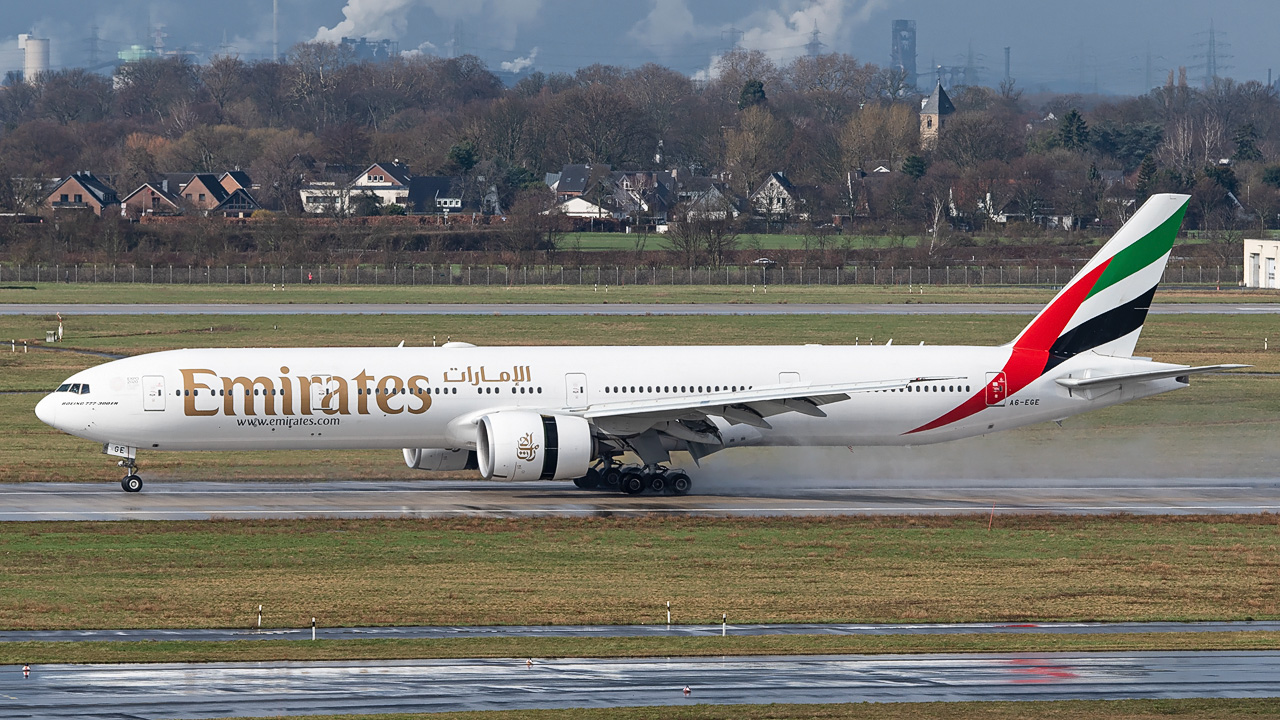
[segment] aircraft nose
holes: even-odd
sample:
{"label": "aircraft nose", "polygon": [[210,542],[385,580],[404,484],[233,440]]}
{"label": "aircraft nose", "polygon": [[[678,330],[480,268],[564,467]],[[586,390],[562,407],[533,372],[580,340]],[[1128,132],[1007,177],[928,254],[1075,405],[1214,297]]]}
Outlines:
{"label": "aircraft nose", "polygon": [[57,406],[54,399],[53,395],[48,395],[39,401],[35,409],[35,413],[39,420],[50,426],[56,427]]}

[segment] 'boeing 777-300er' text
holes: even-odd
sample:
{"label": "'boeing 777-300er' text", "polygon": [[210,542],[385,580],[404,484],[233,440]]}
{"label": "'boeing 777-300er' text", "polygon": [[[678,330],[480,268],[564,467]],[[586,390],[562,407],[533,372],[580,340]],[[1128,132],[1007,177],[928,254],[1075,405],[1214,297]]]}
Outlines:
{"label": "'boeing 777-300er' text", "polygon": [[[688,452],[695,462],[712,453],[739,446],[915,445],[969,437],[1068,416],[1185,387],[1191,374],[1244,366],[1187,367],[1132,356],[1187,205],[1186,195],[1162,194],[1151,197],[1012,342],[998,347],[940,346],[568,347],[479,347],[454,341],[440,348],[193,349],[159,352],[118,360],[77,373],[37,404],[41,421],[76,436],[100,442],[129,472],[121,483],[128,492],[141,489],[136,462],[138,450],[401,449],[410,468],[439,471],[477,468],[485,479],[573,479],[581,487],[615,487],[627,493],[690,491],[690,476],[667,467],[672,451]],[[640,460],[633,466],[618,461],[628,451]]]}

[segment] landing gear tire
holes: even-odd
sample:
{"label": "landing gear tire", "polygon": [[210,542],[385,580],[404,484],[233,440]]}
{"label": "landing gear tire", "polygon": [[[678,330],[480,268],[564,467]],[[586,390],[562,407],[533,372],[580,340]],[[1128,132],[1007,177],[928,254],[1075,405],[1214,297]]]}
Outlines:
{"label": "landing gear tire", "polygon": [[585,476],[573,480],[574,484],[581,489],[593,489],[598,488],[602,481],[602,477],[600,472],[594,468],[589,468]]}
{"label": "landing gear tire", "polygon": [[619,484],[621,491],[627,494],[633,495],[640,494],[644,490],[646,485],[644,476],[637,472],[632,471],[623,474]]}
{"label": "landing gear tire", "polygon": [[649,489],[656,493],[664,493],[668,486],[667,477],[661,473],[656,473],[651,475],[648,481]]}
{"label": "landing gear tire", "polygon": [[677,495],[684,495],[688,493],[691,488],[691,479],[687,474],[678,471],[669,475],[667,479],[673,493]]}
{"label": "landing gear tire", "polygon": [[612,466],[601,471],[601,485],[607,488],[614,489],[619,488],[623,475],[623,473],[619,466]]}
{"label": "landing gear tire", "polygon": [[137,474],[131,474],[122,479],[121,484],[122,488],[127,492],[134,493],[138,492],[142,489],[143,483],[142,479]]}

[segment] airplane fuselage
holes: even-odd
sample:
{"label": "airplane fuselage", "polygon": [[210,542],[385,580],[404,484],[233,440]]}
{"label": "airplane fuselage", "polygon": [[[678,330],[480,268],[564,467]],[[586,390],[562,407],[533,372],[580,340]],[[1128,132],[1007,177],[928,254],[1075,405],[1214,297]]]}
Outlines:
{"label": "airplane fuselage", "polygon": [[[1082,354],[1012,392],[1001,392],[1001,376],[1013,351],[1011,347],[865,346],[559,347],[205,349],[166,351],[111,362],[71,376],[65,384],[88,386],[88,393],[54,392],[41,402],[40,416],[70,434],[97,441],[160,450],[341,449],[426,447],[475,449],[474,419],[485,414],[513,410],[578,413],[614,403],[696,397],[708,403],[742,390],[783,386],[822,386],[897,378],[928,378],[893,389],[861,392],[823,406],[824,418],[793,412],[772,417],[768,429],[719,421],[724,445],[915,445],[957,439],[1068,416],[1186,386],[1173,378],[1118,387],[1098,396],[1073,392],[1053,381],[1057,377],[1117,374],[1150,361]],[[972,411],[940,426],[920,429],[967,403]],[[597,419],[606,432],[629,419]]]}

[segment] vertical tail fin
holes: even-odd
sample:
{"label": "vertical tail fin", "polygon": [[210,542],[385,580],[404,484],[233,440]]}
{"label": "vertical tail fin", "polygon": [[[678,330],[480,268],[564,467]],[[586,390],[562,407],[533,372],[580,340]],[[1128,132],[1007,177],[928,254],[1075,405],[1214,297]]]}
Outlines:
{"label": "vertical tail fin", "polygon": [[1125,356],[1132,355],[1158,283],[1162,277],[1172,246],[1182,222],[1189,196],[1177,194],[1158,194],[1148,199],[1142,206],[1012,342],[1016,350],[1032,353],[1047,353],[1045,371],[1077,354],[1091,350],[1110,355]]}

